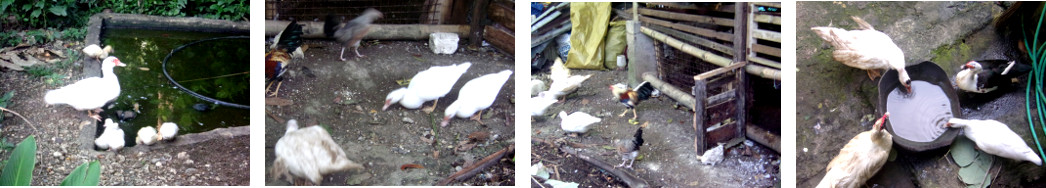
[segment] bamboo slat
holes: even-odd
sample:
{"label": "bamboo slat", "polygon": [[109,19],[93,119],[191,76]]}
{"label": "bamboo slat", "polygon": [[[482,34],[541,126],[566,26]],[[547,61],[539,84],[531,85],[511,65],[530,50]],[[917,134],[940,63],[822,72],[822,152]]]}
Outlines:
{"label": "bamboo slat", "polygon": [[723,26],[733,26],[735,20],[726,18],[718,18],[709,16],[680,13],[659,10],[653,9],[643,8],[639,8],[639,14],[647,16],[655,17],[674,20],[693,22],[701,23],[712,24]]}
{"label": "bamboo slat", "polygon": [[659,25],[683,31],[699,35],[704,37],[711,38],[731,42],[733,41],[733,35],[729,33],[723,33],[714,31],[714,30],[681,24],[674,23],[667,21],[649,17],[645,16],[639,16],[639,20],[642,22]]}

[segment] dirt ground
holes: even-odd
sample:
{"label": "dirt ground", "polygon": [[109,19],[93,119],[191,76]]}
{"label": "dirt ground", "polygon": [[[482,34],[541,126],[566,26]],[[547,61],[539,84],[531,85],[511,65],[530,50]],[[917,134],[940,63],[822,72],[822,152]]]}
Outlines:
{"label": "dirt ground", "polygon": [[[325,176],[323,185],[430,185],[485,157],[514,143],[514,88],[516,82],[511,79],[505,83],[493,105],[483,115],[483,124],[455,117],[447,127],[439,127],[444,109],[457,99],[457,92],[465,82],[482,75],[513,68],[513,57],[484,46],[478,51],[466,50],[463,46],[453,55],[434,55],[425,41],[365,41],[359,51],[367,57],[351,58],[346,63],[339,60],[340,46],[331,40],[307,40],[308,49],[304,60],[297,60],[291,65],[278,94],[279,99],[289,100],[290,104],[280,106],[266,105],[265,145],[266,163],[266,185],[290,185],[282,178],[276,179],[268,172],[274,159],[273,147],[285,131],[287,119],[298,119],[301,126],[321,125],[327,127],[333,138],[348,154],[348,158],[365,166],[366,170],[341,172]],[[406,109],[397,104],[384,111],[380,110],[386,96],[390,91],[402,87],[395,81],[413,78],[414,74],[431,66],[456,64],[470,61],[473,65],[458,81],[451,93],[440,99],[437,108],[430,114],[417,110]],[[515,168],[510,158],[503,158],[496,164],[464,182],[457,182],[449,185],[514,185]],[[472,133],[489,135],[489,139],[470,144],[467,137]],[[401,170],[401,164],[419,164],[425,168]],[[424,106],[431,106],[433,102],[427,102]]]}
{"label": "dirt ground", "polygon": [[[535,117],[532,123],[532,165],[541,162],[547,167],[554,169],[551,179],[578,183],[585,187],[626,187],[624,183],[615,179],[607,173],[575,157],[558,150],[560,146],[578,147],[580,153],[614,165],[620,164],[620,158],[614,149],[613,140],[632,138],[637,126],[628,123],[631,114],[620,117],[616,116],[625,110],[624,106],[615,101],[607,86],[625,81],[626,71],[607,71],[571,70],[574,75],[595,74],[586,81],[577,92],[562,103],[552,105],[543,117]],[[758,144],[751,147],[752,155],[743,155],[744,144],[727,149],[725,160],[714,166],[701,165],[694,150],[692,112],[681,108],[675,108],[675,102],[664,96],[664,100],[650,99],[637,105],[639,122],[650,122],[649,127],[645,129],[643,137],[645,142],[640,151],[641,160],[636,160],[633,166],[634,170],[626,170],[645,180],[653,187],[773,187],[780,183],[779,154]],[[568,136],[560,127],[560,119],[551,117],[561,111],[570,113],[581,111],[602,118],[601,122],[593,125],[588,132],[578,137]],[[547,72],[533,76],[547,81]],[[532,187],[540,187],[532,179]]]}
{"label": "dirt ground", "polygon": [[[6,117],[2,122],[2,138],[11,143],[16,143],[31,135],[35,135],[37,142],[36,164],[33,174],[32,185],[42,185],[57,186],[76,167],[87,162],[95,160],[100,161],[102,168],[101,185],[145,185],[149,186],[172,185],[249,185],[249,176],[243,172],[249,170],[249,136],[245,134],[231,134],[243,136],[220,137],[196,137],[192,139],[180,139],[173,142],[163,142],[156,145],[125,148],[117,153],[93,151],[94,123],[81,111],[77,111],[66,105],[48,107],[42,99],[46,91],[62,87],[46,84],[40,79],[34,79],[24,72],[18,72],[4,69],[0,71],[0,91],[15,91],[16,94],[7,108],[16,111],[30,120],[36,126],[30,126],[17,117]],[[56,70],[66,75],[65,84],[80,80],[81,61],[65,70]],[[10,150],[0,150],[0,159],[9,159]],[[65,47],[54,45],[47,48],[64,51]],[[79,51],[80,45],[69,47]],[[183,134],[180,138],[189,136]]]}
{"label": "dirt ground", "polygon": [[[877,95],[876,80],[869,80],[864,71],[848,67],[831,59],[831,47],[806,29],[815,26],[832,25],[845,28],[854,28],[849,16],[854,15],[864,18],[876,28],[891,36],[905,52],[907,63],[911,65],[926,61],[932,61],[943,68],[952,78],[959,69],[959,65],[974,59],[1012,59],[1012,49],[1000,42],[989,24],[993,14],[1001,13],[1002,8],[992,2],[802,2],[797,4],[801,11],[797,13],[798,20],[810,20],[797,23],[797,68],[801,71],[797,75],[796,171],[797,187],[813,187],[823,178],[825,166],[854,135],[870,129],[874,119],[861,119],[865,116],[876,114]],[[958,187],[964,185],[957,176],[958,167],[947,154],[948,147],[922,152],[909,152],[895,146],[896,159],[889,161],[879,173],[868,182],[868,186],[901,187]],[[1024,100],[1024,88],[1002,92],[998,94],[972,96],[959,92],[962,116],[974,119],[995,119],[1008,125],[1034,147],[1025,117]],[[1003,169],[992,181],[992,187],[1041,187],[1046,180],[1041,178],[1046,169],[1036,166],[996,157],[995,167]],[[934,37],[922,37],[928,33]]]}

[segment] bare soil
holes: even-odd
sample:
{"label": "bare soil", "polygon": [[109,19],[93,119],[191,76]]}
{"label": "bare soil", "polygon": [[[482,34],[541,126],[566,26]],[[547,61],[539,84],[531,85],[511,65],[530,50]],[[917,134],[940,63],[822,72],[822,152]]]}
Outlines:
{"label": "bare soil", "polygon": [[[348,154],[349,159],[364,165],[364,170],[342,172],[326,175],[322,185],[432,185],[463,168],[514,143],[514,88],[516,82],[511,79],[502,87],[493,105],[483,113],[482,123],[455,117],[447,127],[439,127],[445,108],[457,99],[457,92],[464,83],[479,76],[513,68],[513,57],[486,47],[473,51],[462,47],[453,55],[434,55],[425,41],[365,41],[358,51],[367,57],[354,58],[350,48],[345,54],[349,61],[344,62],[337,59],[342,48],[332,40],[307,40],[306,58],[292,63],[275,99],[267,95],[267,100],[289,100],[287,105],[266,105],[265,145],[266,185],[291,185],[282,178],[277,179],[268,173],[274,159],[273,147],[285,131],[285,120],[298,119],[301,126],[321,125],[328,129],[333,138]],[[470,61],[473,65],[458,81],[451,93],[440,99],[437,107],[431,114],[418,110],[407,109],[397,104],[384,111],[380,110],[389,91],[402,87],[395,81],[409,79],[418,72],[432,66],[456,64]],[[515,168],[510,157],[499,159],[497,164],[462,182],[456,182],[449,185],[514,185]],[[469,143],[469,134],[488,135],[488,139]],[[425,168],[401,170],[401,165],[417,164]],[[434,102],[426,102],[423,107],[431,106]]]}
{"label": "bare soil", "polygon": [[[576,93],[568,97],[563,103],[553,104],[547,111],[545,116],[535,117],[532,121],[532,165],[541,162],[550,169],[551,179],[578,183],[585,187],[626,187],[623,182],[594,166],[559,150],[560,147],[575,147],[580,153],[614,165],[620,164],[621,160],[614,149],[614,139],[631,139],[638,126],[627,122],[633,115],[617,116],[626,109],[615,100],[608,88],[609,85],[625,81],[626,71],[606,71],[572,70],[572,74],[579,75],[593,74]],[[742,144],[727,149],[724,161],[713,166],[703,165],[697,158],[694,143],[693,112],[683,108],[676,108],[676,102],[666,96],[663,100],[653,99],[643,101],[637,106],[639,123],[650,122],[649,127],[644,129],[645,144],[641,147],[639,160],[634,161],[633,169],[621,169],[638,176],[653,187],[771,187],[780,185],[780,158],[779,154],[758,144],[749,147]],[[557,115],[561,110],[570,113],[581,111],[602,118],[601,122],[593,125],[587,133],[576,137],[568,136],[560,127],[560,120]],[[547,82],[547,73],[532,75]],[[531,187],[540,187],[532,179]]]}

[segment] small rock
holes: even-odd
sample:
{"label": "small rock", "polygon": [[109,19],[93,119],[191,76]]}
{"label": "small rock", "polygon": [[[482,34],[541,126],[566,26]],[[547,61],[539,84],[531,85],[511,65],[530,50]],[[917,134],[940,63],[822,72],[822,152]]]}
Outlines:
{"label": "small rock", "polygon": [[161,162],[157,162],[156,161],[155,166],[160,167],[162,167],[162,163]]}
{"label": "small rock", "polygon": [[190,159],[188,160],[187,161],[186,159],[185,164],[194,164],[194,161]]}
{"label": "small rock", "polygon": [[404,122],[409,124],[413,124],[415,123],[414,120],[408,117],[404,117],[402,120]]}
{"label": "small rock", "polygon": [[186,152],[181,152],[177,154],[177,158],[180,159],[184,159],[188,158],[188,156]]}
{"label": "small rock", "polygon": [[57,152],[57,151],[53,153],[53,156],[57,157],[61,157],[62,155],[62,153],[61,152]]}

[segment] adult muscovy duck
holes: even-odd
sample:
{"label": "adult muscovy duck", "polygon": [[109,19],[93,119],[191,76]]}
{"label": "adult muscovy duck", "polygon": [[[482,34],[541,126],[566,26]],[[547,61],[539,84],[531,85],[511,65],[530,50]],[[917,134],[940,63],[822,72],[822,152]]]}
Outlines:
{"label": "adult muscovy duck", "polygon": [[590,125],[597,123],[602,120],[599,118],[583,112],[576,112],[568,114],[564,111],[559,111],[559,118],[561,118],[561,127],[565,132],[575,134],[582,134],[588,131]]}
{"label": "adult muscovy duck", "polygon": [[47,104],[67,104],[80,111],[87,110],[89,116],[101,122],[101,117],[93,113],[97,112],[101,112],[104,105],[119,96],[121,89],[117,77],[113,72],[113,68],[117,66],[126,66],[126,64],[121,63],[119,59],[115,57],[109,57],[102,61],[101,71],[102,69],[102,77],[93,77],[85,78],[72,84],[53,90],[48,91],[45,95],[44,99]]}
{"label": "adult muscovy duck", "polygon": [[438,105],[438,99],[448,94],[459,79],[461,75],[467,71],[471,65],[470,61],[461,64],[442,66],[434,66],[418,73],[412,78],[408,87],[400,88],[389,93],[381,110],[385,110],[394,103],[398,102],[404,107],[410,109],[417,109],[426,101],[436,100],[432,106]]}
{"label": "adult muscovy duck", "polygon": [[978,61],[970,61],[962,66],[961,70],[955,76],[957,87],[964,91],[976,93],[987,93],[995,90],[1001,87],[1009,86],[1013,83],[1012,79],[1026,74],[1032,70],[1031,66],[1024,64],[1016,63],[1015,61],[999,60],[982,60]]}
{"label": "adult muscovy duck", "polygon": [[992,120],[969,120],[956,118],[952,118],[945,126],[956,128],[962,128],[966,136],[976,144],[979,149],[987,153],[1006,158],[1022,161],[1028,161],[1040,166],[1042,165],[1041,159],[1025,142],[1021,137],[1014,132],[1006,125],[998,121]]}
{"label": "adult muscovy duck", "polygon": [[864,185],[866,181],[879,171],[888,159],[890,151],[892,150],[892,135],[884,129],[884,123],[889,116],[889,111],[876,121],[871,130],[860,133],[851,139],[829,163],[826,169],[826,174],[817,186],[817,188],[848,187],[858,187]]}
{"label": "adult muscovy duck", "polygon": [[294,177],[306,178],[316,185],[320,184],[323,178],[322,175],[352,169],[363,169],[363,166],[348,159],[344,150],[332,138],[326,130],[319,126],[313,126],[299,129],[296,119],[287,120],[287,129],[284,135],[277,142],[275,146],[275,152],[276,158],[271,169],[271,174],[278,178],[284,175],[288,182],[293,182]]}
{"label": "adult muscovy duck", "polygon": [[905,69],[906,66],[903,52],[892,40],[888,35],[876,30],[869,24],[862,19],[855,16],[851,17],[859,26],[858,30],[847,30],[831,27],[814,27],[810,29],[824,40],[830,43],[835,49],[832,53],[834,59],[848,66],[869,71],[869,76],[872,80],[880,75],[878,70],[887,69],[893,69],[899,72],[899,80],[909,92],[911,79]]}
{"label": "adult muscovy duck", "polygon": [[[512,70],[504,70],[500,72],[484,75],[473,79],[466,83],[459,91],[456,101],[446,108],[444,117],[441,126],[445,126],[449,124],[450,119],[455,116],[462,118],[471,117],[483,124],[480,119],[482,115],[482,110],[489,108],[493,103],[504,84],[508,80],[512,74]],[[479,115],[472,115],[479,111]]]}

